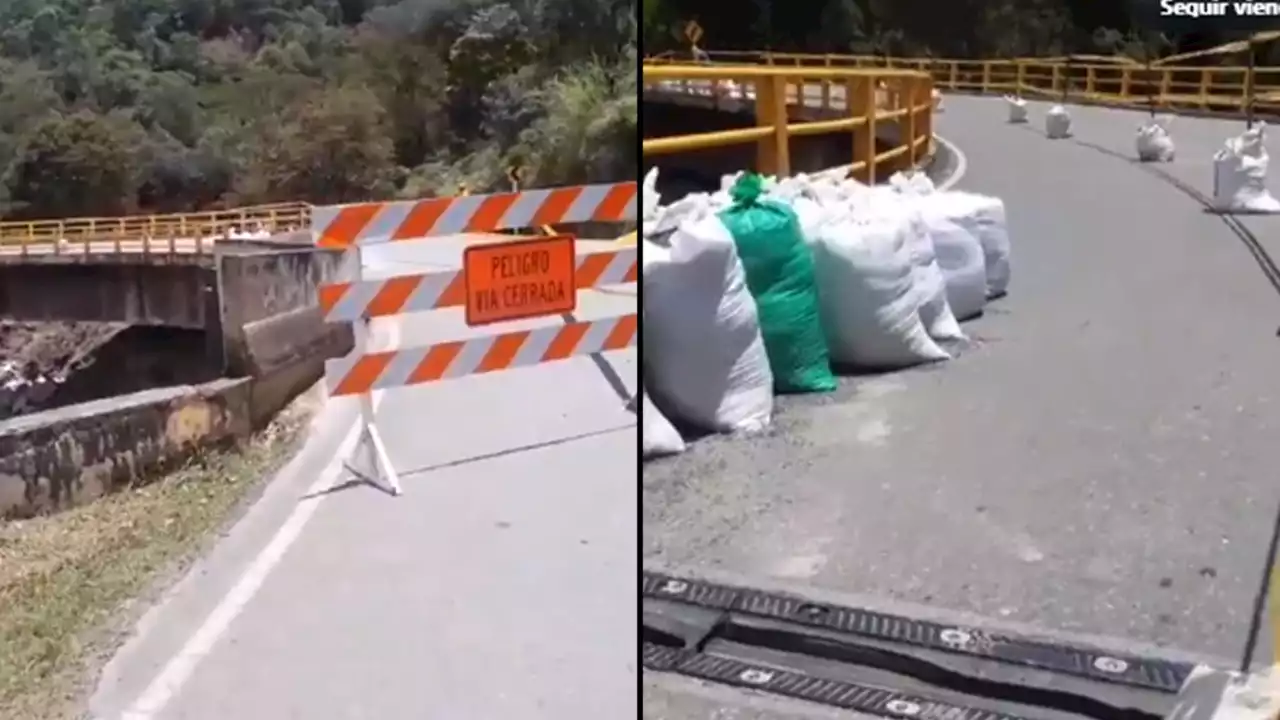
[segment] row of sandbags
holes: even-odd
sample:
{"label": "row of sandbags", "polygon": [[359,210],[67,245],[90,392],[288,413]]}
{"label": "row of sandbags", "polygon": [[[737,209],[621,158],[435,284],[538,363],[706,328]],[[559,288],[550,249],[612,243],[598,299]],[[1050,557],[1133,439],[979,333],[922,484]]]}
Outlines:
{"label": "row of sandbags", "polygon": [[965,338],[958,321],[980,314],[988,298],[1005,294],[1009,280],[1009,244],[1002,201],[969,193],[937,192],[924,175],[897,176],[886,187],[868,187],[835,172],[776,181],[749,175],[727,178],[720,193],[691,195],[669,206],[659,206],[652,191],[653,173],[647,178],[642,225],[645,375],[656,404],[645,397],[645,456],[679,451],[684,445],[662,412],[692,427],[714,432],[754,431],[769,425],[774,392],[818,392],[835,389],[830,364],[879,369],[899,368],[951,357],[941,343]]}

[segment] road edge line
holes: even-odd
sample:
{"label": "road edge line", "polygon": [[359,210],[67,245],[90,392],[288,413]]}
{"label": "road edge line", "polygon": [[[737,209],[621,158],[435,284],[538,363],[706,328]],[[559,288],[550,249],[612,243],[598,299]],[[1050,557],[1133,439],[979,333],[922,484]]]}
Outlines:
{"label": "road edge line", "polygon": [[[152,720],[172,702],[193,674],[199,664],[217,645],[235,620],[253,599],[272,571],[281,561],[302,532],[328,494],[323,492],[335,484],[342,471],[345,458],[349,457],[359,441],[362,433],[362,427],[358,419],[343,437],[329,463],[308,488],[271,538],[242,570],[234,583],[177,652],[162,667],[142,692],[121,716],[121,720]],[[388,333],[392,347],[399,343],[399,324],[390,326]],[[383,399],[384,392],[373,392],[372,402],[375,412]]]}

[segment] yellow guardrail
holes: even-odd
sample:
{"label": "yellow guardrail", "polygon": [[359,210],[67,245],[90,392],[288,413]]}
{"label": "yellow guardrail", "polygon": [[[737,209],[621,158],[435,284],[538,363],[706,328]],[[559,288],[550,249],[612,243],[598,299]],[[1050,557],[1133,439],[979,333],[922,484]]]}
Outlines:
{"label": "yellow guardrail", "polygon": [[304,229],[308,225],[310,205],[306,203],[279,203],[216,211],[102,218],[81,217],[56,220],[0,221],[0,250],[18,254],[128,252],[156,253],[161,252],[211,252],[215,241],[236,231],[244,233],[259,231],[278,233]]}
{"label": "yellow guardrail", "polygon": [[[929,73],[904,69],[865,69],[834,67],[765,67],[758,65],[680,64],[664,58],[651,58],[642,64],[642,81],[646,88],[709,96],[719,103],[724,99],[755,103],[756,127],[643,140],[642,154],[651,156],[733,145],[757,145],[757,170],[763,174],[791,175],[790,142],[791,137],[841,132],[852,133],[852,175],[870,183],[881,169],[910,169],[932,153],[932,79]],[[876,153],[876,127],[881,122],[899,123],[901,144]],[[786,108],[790,103],[824,111],[823,116],[841,116],[809,122],[791,122]]]}
{"label": "yellow guardrail", "polygon": [[1246,113],[1251,105],[1257,112],[1280,113],[1280,67],[1196,66],[1175,64],[1195,56],[1243,50],[1249,46],[1244,42],[1156,61],[1147,66],[1129,58],[1086,55],[1051,58],[1027,58],[992,60],[969,60],[938,58],[893,58],[881,56],[756,52],[707,52],[713,63],[753,63],[783,67],[864,68],[909,69],[929,74],[938,89],[982,93],[1015,93],[1123,106],[1151,106],[1170,111],[1200,110],[1227,113]]}

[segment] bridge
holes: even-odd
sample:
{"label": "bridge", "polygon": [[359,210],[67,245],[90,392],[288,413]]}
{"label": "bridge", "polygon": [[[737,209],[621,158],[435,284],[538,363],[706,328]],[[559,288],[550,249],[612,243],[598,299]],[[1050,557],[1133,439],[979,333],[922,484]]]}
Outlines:
{"label": "bridge", "polygon": [[[1280,357],[1279,219],[1260,216],[1225,217],[1208,211],[1215,151],[1243,129],[1247,87],[1261,118],[1276,113],[1278,68],[1147,67],[1100,58],[972,62],[808,55],[712,53],[713,64],[700,66],[661,58],[643,67],[647,103],[675,103],[662,94],[734,99],[755,109],[752,128],[645,140],[645,158],[662,166],[668,152],[718,145],[756,146],[755,168],[786,173],[778,147],[790,136],[829,131],[866,163],[869,85],[919,98],[921,83],[944,94],[943,109],[913,128],[897,116],[898,149],[932,130],[932,147],[955,147],[958,160],[937,177],[947,186],[1002,197],[1007,207],[1014,265],[1012,292],[965,328],[973,341],[957,359],[925,370],[846,378],[831,396],[779,397],[775,432],[748,441],[720,438],[699,439],[682,455],[646,464],[643,471],[645,569],[994,631],[1018,631],[1133,653],[1156,652],[1228,666],[1239,664],[1277,500],[1274,472]],[[1135,132],[1151,107],[1179,113],[1172,125],[1178,161],[1159,165],[1135,162]],[[710,704],[705,695],[650,679],[645,695],[663,717],[695,717]],[[1062,100],[1073,114],[1073,138],[1050,141],[1041,128],[1046,109]],[[1010,125],[1001,95],[1015,92],[1029,99],[1030,124]],[[881,124],[901,101],[876,102]],[[777,717],[811,716],[796,706]],[[834,153],[830,165],[850,162]]]}

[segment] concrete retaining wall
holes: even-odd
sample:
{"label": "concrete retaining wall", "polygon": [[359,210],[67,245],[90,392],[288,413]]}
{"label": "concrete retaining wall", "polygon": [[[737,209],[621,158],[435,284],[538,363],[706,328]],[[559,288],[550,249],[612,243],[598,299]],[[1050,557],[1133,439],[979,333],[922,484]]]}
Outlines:
{"label": "concrete retaining wall", "polygon": [[216,276],[213,268],[190,258],[190,262],[159,264],[137,261],[86,263],[0,262],[0,316],[15,320],[34,322],[61,321],[106,322],[204,329],[211,313],[216,311]]}
{"label": "concrete retaining wall", "polygon": [[255,377],[251,400],[253,425],[262,425],[291,400],[323,377],[324,361],[351,352],[354,342],[350,324],[326,324],[318,306],[317,288],[322,284],[353,276],[351,270],[343,266],[345,254],[308,247],[270,249],[252,253],[221,255],[218,268],[219,323],[224,355],[225,373],[231,377]]}
{"label": "concrete retaining wall", "polygon": [[[199,296],[194,304],[181,303],[158,324],[172,325],[175,318],[200,327],[206,339],[207,356],[228,377],[210,383],[162,388],[70,406],[0,422],[0,517],[26,516],[70,507],[161,471],[197,450],[244,437],[267,423],[291,401],[322,378],[325,360],[351,352],[353,340],[350,324],[326,324],[318,308],[317,286],[346,277],[343,254],[302,246],[220,248],[212,267],[194,265],[137,267],[142,273],[132,280],[140,297],[151,287]],[[119,288],[131,265],[54,265],[21,267],[10,265],[0,271],[28,272],[45,267],[64,283],[84,282],[68,286],[83,320],[86,293],[109,287]],[[32,290],[24,296],[34,307],[57,308],[55,300],[37,304],[36,284],[25,279],[17,283]],[[151,308],[147,303],[133,303],[134,308]]]}
{"label": "concrete retaining wall", "polygon": [[198,386],[180,386],[140,392],[24,416],[0,424],[0,518],[25,517],[81,504],[187,458],[196,450],[246,437],[252,429],[253,380],[247,379],[217,381]]}

